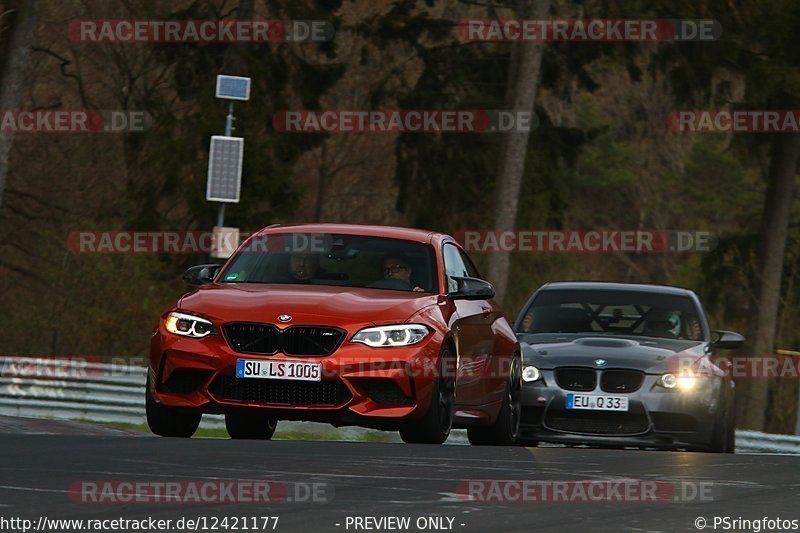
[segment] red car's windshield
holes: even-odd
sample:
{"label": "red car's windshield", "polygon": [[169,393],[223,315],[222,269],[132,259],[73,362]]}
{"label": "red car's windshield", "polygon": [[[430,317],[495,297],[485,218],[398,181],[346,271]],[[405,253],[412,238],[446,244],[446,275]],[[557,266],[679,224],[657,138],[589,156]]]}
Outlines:
{"label": "red car's windshield", "polygon": [[359,287],[431,293],[437,292],[438,284],[433,247],[429,245],[412,241],[379,237],[339,234],[286,233],[264,236],[257,236],[244,246],[218,278],[219,283],[255,283],[300,284]]}

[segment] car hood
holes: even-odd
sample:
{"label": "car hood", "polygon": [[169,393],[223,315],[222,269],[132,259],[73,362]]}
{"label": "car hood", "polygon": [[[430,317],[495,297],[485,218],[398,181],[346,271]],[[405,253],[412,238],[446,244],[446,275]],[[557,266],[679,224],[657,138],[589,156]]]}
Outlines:
{"label": "car hood", "polygon": [[183,312],[200,314],[218,323],[236,321],[278,323],[279,315],[288,315],[292,318],[285,325],[302,324],[327,325],[343,327],[371,324],[401,323],[424,307],[437,303],[436,295],[377,289],[332,286],[273,284],[210,284],[184,296],[178,301],[178,309]]}
{"label": "car hood", "polygon": [[[583,366],[606,369],[615,368],[635,369],[648,373],[673,372],[683,367],[684,361],[695,361],[704,356],[707,342],[646,337],[594,336],[582,336],[558,334],[539,334],[537,335],[521,335],[520,340],[523,351],[524,364],[536,366],[541,369],[551,369],[561,366]],[[599,359],[605,360],[605,364],[601,366],[594,363]]]}

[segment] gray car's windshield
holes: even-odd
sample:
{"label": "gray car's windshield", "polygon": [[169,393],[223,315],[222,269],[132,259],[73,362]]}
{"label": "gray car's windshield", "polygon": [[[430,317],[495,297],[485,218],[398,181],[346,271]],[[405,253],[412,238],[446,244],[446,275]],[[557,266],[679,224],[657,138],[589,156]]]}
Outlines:
{"label": "gray car's windshield", "polygon": [[702,326],[692,298],[675,295],[626,291],[547,290],[541,292],[525,312],[517,328],[517,333],[576,333],[634,335],[672,339],[703,340]]}
{"label": "gray car's windshield", "polygon": [[434,250],[430,245],[400,239],[342,234],[325,234],[291,233],[255,237],[247,243],[218,278],[219,283],[250,283],[318,285],[360,287],[428,293],[437,291],[438,284],[436,274]]}

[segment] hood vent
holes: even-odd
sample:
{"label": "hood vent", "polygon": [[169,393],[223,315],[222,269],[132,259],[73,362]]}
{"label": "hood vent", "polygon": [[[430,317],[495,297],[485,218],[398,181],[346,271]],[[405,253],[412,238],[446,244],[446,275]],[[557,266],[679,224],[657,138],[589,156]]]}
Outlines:
{"label": "hood vent", "polygon": [[589,338],[576,339],[573,344],[584,346],[603,348],[627,348],[636,346],[638,344],[634,341],[626,339]]}

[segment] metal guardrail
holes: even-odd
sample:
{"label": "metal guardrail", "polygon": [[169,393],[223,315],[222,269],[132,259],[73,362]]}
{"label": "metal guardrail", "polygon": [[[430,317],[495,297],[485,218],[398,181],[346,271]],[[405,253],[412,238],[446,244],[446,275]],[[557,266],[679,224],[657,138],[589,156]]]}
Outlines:
{"label": "metal guardrail", "polygon": [[[122,423],[138,425],[146,424],[144,388],[146,381],[146,369],[142,367],[90,362],[80,358],[48,358],[0,357],[0,415],[87,421],[103,423]],[[206,428],[224,428],[224,419],[219,415],[204,415],[200,426]]]}
{"label": "metal guardrail", "polygon": [[746,452],[778,453],[785,454],[800,454],[800,436],[777,434],[772,434],[753,431],[741,430],[737,430],[736,435],[736,441],[737,451]]}
{"label": "metal guardrail", "polygon": [[[0,357],[0,415],[87,421],[105,423],[146,424],[144,390],[146,379],[146,369],[142,367],[90,362],[80,358],[52,358]],[[770,434],[751,431],[738,430],[736,434],[737,452],[752,452],[800,454],[800,436]],[[212,429],[224,428],[224,421],[221,415],[204,415],[200,427]],[[448,442],[465,443],[467,439],[459,432]]]}

